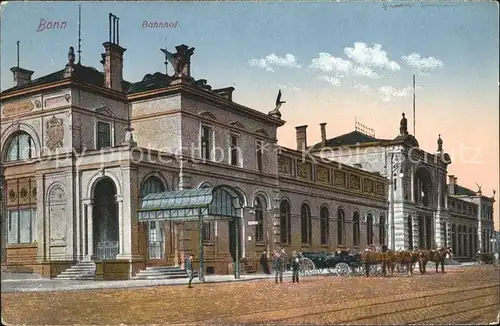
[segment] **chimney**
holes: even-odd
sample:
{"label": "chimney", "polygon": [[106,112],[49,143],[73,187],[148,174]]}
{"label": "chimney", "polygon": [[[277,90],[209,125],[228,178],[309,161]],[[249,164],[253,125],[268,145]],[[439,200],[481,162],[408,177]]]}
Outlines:
{"label": "chimney", "polygon": [[296,134],[297,150],[302,151],[300,150],[305,150],[307,147],[307,136],[306,131],[307,125],[302,125],[304,126],[297,126],[296,129]]}
{"label": "chimney", "polygon": [[27,70],[19,67],[12,67],[10,70],[13,72],[15,84],[17,86],[21,86],[26,84],[30,82],[31,80],[31,76],[33,75],[34,71]]}
{"label": "chimney", "polygon": [[449,175],[448,178],[448,194],[450,195],[454,195],[455,193],[455,187],[457,178],[453,175]]}
{"label": "chimney", "polygon": [[110,13],[109,16],[109,41],[104,43],[105,53],[101,55],[103,60],[101,62],[104,66],[104,86],[113,90],[121,92],[123,91],[122,87],[123,75],[123,54],[127,50],[119,46],[119,18]]}
{"label": "chimney", "polygon": [[326,131],[325,127],[327,123],[322,123],[320,124],[321,134],[321,141],[323,148],[326,144]]}

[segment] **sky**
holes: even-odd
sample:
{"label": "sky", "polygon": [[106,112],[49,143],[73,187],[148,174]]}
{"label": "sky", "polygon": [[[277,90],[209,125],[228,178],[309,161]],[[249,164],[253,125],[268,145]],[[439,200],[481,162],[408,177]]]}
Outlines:
{"label": "sky", "polygon": [[[234,86],[233,101],[266,113],[273,109],[278,88],[283,92],[282,118],[288,122],[279,129],[279,144],[295,149],[295,126],[308,125],[308,145],[320,141],[320,123],[326,122],[327,139],[354,130],[355,119],[374,130],[377,138],[394,138],[398,135],[401,113],[406,113],[410,130],[413,134],[412,97],[412,75],[416,74],[416,102],[415,135],[422,149],[435,153],[438,134],[442,137],[445,149],[453,160],[447,172],[458,177],[458,183],[474,190],[481,184],[484,195],[493,196],[493,189],[499,190],[499,62],[498,3],[484,2],[338,2],[231,2],[227,3],[149,2],[82,2],[82,63],[103,70],[100,61],[104,42],[108,41],[108,12],[120,17],[120,45],[127,49],[124,55],[124,79],[133,82],[140,81],[146,73],[165,72],[164,57],[160,50],[166,46],[174,53],[174,46],[184,43],[195,48],[190,71],[196,79],[206,79],[213,88]],[[1,90],[14,86],[10,67],[16,66],[16,41],[20,40],[20,67],[35,71],[33,79],[64,68],[69,46],[78,47],[78,2],[11,2],[2,5],[1,34]],[[40,30],[44,22],[66,22],[66,28]],[[148,28],[143,26],[155,21],[172,23],[170,28]],[[495,228],[500,229],[498,201],[495,205]]]}

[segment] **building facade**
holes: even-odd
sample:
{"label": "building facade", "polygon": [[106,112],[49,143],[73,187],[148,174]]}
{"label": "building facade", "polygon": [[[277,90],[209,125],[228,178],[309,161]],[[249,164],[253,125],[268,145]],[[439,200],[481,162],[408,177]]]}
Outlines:
{"label": "building facade", "polygon": [[493,209],[494,197],[483,196],[480,189],[476,192],[456,184],[456,178],[452,176],[447,177],[447,167],[451,162],[450,157],[443,149],[443,142],[439,134],[436,153],[430,153],[420,148],[417,140],[408,132],[406,119],[404,113],[400,123],[399,135],[392,139],[380,139],[359,130],[329,139],[326,138],[325,122],[321,124],[322,141],[312,146],[303,146],[311,153],[323,159],[333,160],[374,173],[378,173],[388,179],[389,188],[388,195],[388,221],[389,225],[388,244],[395,249],[428,249],[451,246],[457,258],[472,258],[477,251],[492,252],[493,249],[489,242],[493,234]]}
{"label": "building facade", "polygon": [[[196,224],[171,221],[139,222],[137,215],[143,199],[147,194],[194,188],[227,185],[238,191],[243,207],[238,236],[241,257],[255,267],[261,252],[285,247],[287,251],[331,251],[339,246],[360,247],[373,243],[385,243],[387,238],[387,220],[386,179],[377,174],[334,162],[318,162],[312,157],[304,157],[301,151],[277,147],[277,128],[285,124],[278,109],[266,114],[232,102],[233,88],[212,89],[205,80],[195,80],[189,72],[194,49],[183,45],[177,46],[175,53],[166,52],[174,70],[173,76],[162,73],[146,74],[140,82],[132,83],[123,80],[123,58],[125,50],[112,37],[104,46],[102,71],[76,63],[74,49],[70,48],[66,65],[54,73],[32,80],[33,72],[17,67],[12,69],[17,85],[1,93],[1,135],[2,171],[5,177],[2,216],[2,266],[14,270],[34,271],[52,277],[79,261],[94,261],[103,278],[128,279],[149,265],[182,265],[186,253],[193,253],[197,260],[199,237],[203,238],[205,267],[216,273],[231,273],[235,254],[231,239],[235,238],[230,223],[222,221],[204,221],[201,231]],[[301,129],[297,128],[297,140],[301,142]]]}

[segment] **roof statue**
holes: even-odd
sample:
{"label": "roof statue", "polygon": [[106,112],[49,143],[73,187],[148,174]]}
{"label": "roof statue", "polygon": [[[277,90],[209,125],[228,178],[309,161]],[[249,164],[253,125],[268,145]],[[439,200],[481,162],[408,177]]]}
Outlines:
{"label": "roof statue", "polygon": [[268,115],[281,119],[281,114],[279,110],[282,104],[286,103],[286,101],[281,101],[282,93],[280,89],[276,98],[275,109],[269,112]]}
{"label": "roof statue", "polygon": [[481,190],[482,186],[483,185],[479,185],[476,181],[476,185],[478,188],[477,194],[481,194],[482,192]]}
{"label": "roof statue", "polygon": [[74,73],[75,69],[74,65],[75,59],[74,47],[70,46],[68,54],[68,62],[64,70],[63,77],[65,78],[72,77]]}
{"label": "roof statue", "polygon": [[437,142],[438,146],[438,147],[437,151],[440,152],[444,151],[443,150],[443,142],[441,138],[440,134],[439,134]]}
{"label": "roof statue", "polygon": [[177,53],[172,53],[165,49],[160,49],[165,55],[166,60],[171,64],[174,70],[174,74],[173,77],[190,77],[190,59],[194,52],[195,48],[187,46],[183,44],[176,47]]}
{"label": "roof statue", "polygon": [[402,118],[400,122],[400,135],[403,136],[404,136],[408,135],[407,120],[405,117],[405,113],[402,113]]}
{"label": "roof statue", "polygon": [[71,46],[70,46],[68,54],[68,60],[69,64],[73,64],[75,61],[75,57],[74,48]]}

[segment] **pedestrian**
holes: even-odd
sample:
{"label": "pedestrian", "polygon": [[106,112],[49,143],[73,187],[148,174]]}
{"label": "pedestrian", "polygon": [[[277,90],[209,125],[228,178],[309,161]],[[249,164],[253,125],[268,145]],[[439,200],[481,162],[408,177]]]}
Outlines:
{"label": "pedestrian", "polygon": [[278,284],[278,279],[281,284],[283,281],[283,270],[284,266],[283,262],[283,258],[282,258],[280,253],[276,252],[275,253],[273,259],[273,268],[275,272],[275,283]]}
{"label": "pedestrian", "polygon": [[496,266],[498,266],[500,262],[499,261],[499,253],[497,252],[495,252],[494,257],[494,261]]}
{"label": "pedestrian", "polygon": [[263,273],[268,274],[270,274],[269,266],[267,257],[267,253],[266,250],[263,250],[263,251],[260,258],[260,262],[261,268]]}
{"label": "pedestrian", "polygon": [[188,275],[188,288],[192,288],[192,281],[194,278],[194,271],[192,261],[194,257],[191,253],[185,261],[185,269]]}
{"label": "pedestrian", "polygon": [[299,283],[299,269],[300,265],[299,262],[299,258],[297,255],[296,251],[293,251],[292,264],[292,280],[294,284],[295,282]]}

